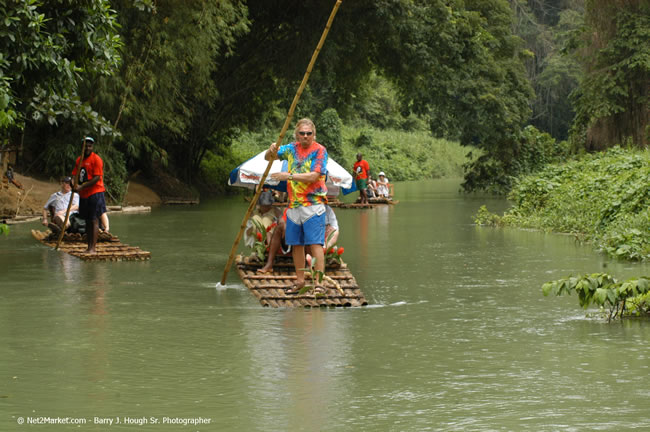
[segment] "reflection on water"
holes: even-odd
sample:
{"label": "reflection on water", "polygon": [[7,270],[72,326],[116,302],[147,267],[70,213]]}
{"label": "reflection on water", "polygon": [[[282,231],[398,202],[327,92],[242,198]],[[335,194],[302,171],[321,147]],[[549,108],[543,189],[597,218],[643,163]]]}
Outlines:
{"label": "reflection on water", "polygon": [[323,430],[329,421],[327,408],[346,393],[347,385],[340,372],[349,365],[349,350],[345,316],[341,315],[339,320],[331,320],[325,311],[315,310],[308,313],[300,310],[284,313],[277,321],[269,322],[269,328],[250,325],[255,321],[247,320],[243,325],[251,355],[251,368],[247,377],[252,393],[248,395],[259,411],[255,420],[257,430],[265,430],[270,424],[279,430]]}
{"label": "reflection on water", "polygon": [[493,212],[507,208],[505,200],[457,194],[458,182],[433,181],[399,184],[400,204],[371,210],[337,210],[345,259],[371,304],[357,309],[277,310],[262,308],[231,270],[226,287],[216,287],[247,204],[240,197],[207,202],[193,207],[159,208],[146,215],[115,215],[111,226],[123,241],[153,252],[150,263],[88,263],[45,248],[29,237],[30,226],[17,226],[0,243],[0,430],[14,430],[18,416],[37,415],[62,416],[211,417],[211,426],[197,430],[282,431],[291,430],[381,431],[442,430],[613,430],[650,428],[647,412],[650,388],[643,379],[650,366],[649,330],[646,319],[610,324],[596,316],[586,317],[574,297],[544,298],[540,286],[546,280],[605,269],[621,279],[648,273],[648,265],[610,261],[568,237],[529,231],[475,227],[471,217],[484,202]]}

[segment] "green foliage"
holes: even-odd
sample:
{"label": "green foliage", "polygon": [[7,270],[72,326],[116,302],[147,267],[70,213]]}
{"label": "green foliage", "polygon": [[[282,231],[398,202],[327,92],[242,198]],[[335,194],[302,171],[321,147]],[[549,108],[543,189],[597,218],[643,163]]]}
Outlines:
{"label": "green foliage", "polygon": [[500,220],[504,225],[534,228],[559,232],[572,233],[578,237],[589,239],[598,248],[615,257],[632,260],[650,260],[650,218],[648,209],[650,205],[650,151],[636,152],[615,147],[604,153],[600,153],[560,164],[549,165],[539,173],[521,178],[508,196],[514,205]]}
{"label": "green foliage", "polygon": [[605,273],[595,273],[576,277],[565,278],[543,284],[542,289],[544,296],[551,294],[558,296],[565,294],[569,295],[573,292],[577,293],[580,306],[586,309],[592,305],[609,309],[608,320],[631,313],[625,309],[627,301],[633,303],[633,314],[650,314],[647,301],[650,290],[650,277],[641,277],[620,282],[610,275]]}
{"label": "green foliage", "polygon": [[240,91],[240,85],[233,83],[232,78],[244,78],[223,65],[234,54],[233,49],[238,37],[247,32],[250,24],[247,18],[246,7],[239,1],[206,2],[195,0],[183,2],[183,8],[173,1],[145,2],[135,9],[130,0],[114,1],[121,26],[121,33],[126,43],[124,50],[124,65],[113,79],[88,82],[85,90],[88,97],[95,99],[102,112],[110,113],[123,135],[115,144],[126,154],[130,166],[141,167],[153,171],[162,165],[190,184],[200,170],[201,162],[208,151],[220,153],[217,143],[227,141],[231,128],[250,112],[248,108],[260,106],[251,97],[248,104],[240,104],[228,98],[235,93],[242,98],[251,95]]}
{"label": "green foliage", "polygon": [[530,123],[538,129],[546,131],[559,140],[566,140],[574,117],[574,112],[570,102],[569,95],[577,86],[580,78],[581,68],[574,56],[567,55],[564,49],[572,33],[583,24],[584,10],[583,2],[563,1],[548,1],[512,0],[511,4],[515,13],[514,32],[523,39],[531,55],[525,58],[527,75],[535,91],[535,99],[532,104],[532,115]]}
{"label": "green foliage", "polygon": [[96,129],[111,127],[78,97],[79,84],[88,77],[112,74],[120,64],[119,49],[121,45],[117,32],[116,18],[108,0],[91,0],[81,3],[68,0],[49,2],[34,0],[0,0],[0,44],[2,48],[0,58],[0,126],[4,130],[11,128],[24,129],[25,122],[45,120],[48,124],[57,124],[63,119],[79,119]]}
{"label": "green foliage", "polygon": [[648,241],[648,233],[650,233],[650,209],[647,208],[636,214],[625,214],[615,219],[607,228],[600,238],[600,248],[604,250],[608,255],[626,259],[637,260],[647,260],[650,256],[650,241]]}
{"label": "green foliage", "polygon": [[204,184],[203,189],[211,194],[221,194],[227,191],[227,179],[230,171],[242,162],[247,159],[244,155],[242,158],[236,158],[230,153],[223,155],[218,155],[209,150],[201,162],[201,178]]}
{"label": "green foliage", "polygon": [[565,142],[559,143],[547,133],[541,132],[532,126],[528,126],[514,136],[509,138],[512,144],[500,150],[500,156],[496,157],[494,153],[484,153],[477,158],[468,162],[465,166],[466,173],[463,188],[467,191],[481,189],[500,194],[507,193],[516,181],[517,177],[535,172],[554,161],[564,160],[569,153],[568,146]]}
{"label": "green foliage", "polygon": [[322,112],[318,121],[317,134],[317,141],[326,147],[329,155],[335,159],[339,159],[343,156],[342,151],[342,134],[341,136],[342,123],[335,109],[329,108]]}
{"label": "green foliage", "polygon": [[358,135],[354,140],[354,143],[355,147],[359,148],[364,147],[369,148],[373,146],[373,141],[372,132],[368,130],[361,130]]}
{"label": "green foliage", "polygon": [[398,181],[440,178],[458,178],[462,177],[463,170],[462,166],[467,160],[466,150],[457,143],[441,139],[432,138],[428,132],[406,132],[398,130],[378,130],[365,127],[357,128],[346,124],[343,129],[344,147],[344,160],[337,162],[351,171],[358,152],[362,153],[364,158],[369,163],[372,175],[376,177],[378,172],[384,171],[391,182]]}
{"label": "green foliage", "polygon": [[474,221],[476,225],[495,226],[500,226],[502,223],[501,218],[497,215],[488,211],[486,206],[482,205],[479,209],[477,213],[474,217]]}
{"label": "green foliage", "polygon": [[[312,288],[319,284],[321,284],[325,276],[324,272],[315,268],[317,260],[317,257],[312,257],[310,263],[308,263],[308,267],[301,269],[302,270],[310,273],[311,277],[312,284],[307,284],[299,290],[298,294],[300,295],[304,294]],[[315,294],[316,297],[324,295],[322,293],[320,294]]]}

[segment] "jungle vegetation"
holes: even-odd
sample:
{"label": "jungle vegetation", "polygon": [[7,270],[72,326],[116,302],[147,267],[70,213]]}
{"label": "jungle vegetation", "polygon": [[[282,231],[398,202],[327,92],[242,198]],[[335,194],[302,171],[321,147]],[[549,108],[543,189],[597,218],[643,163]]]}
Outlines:
{"label": "jungle vegetation", "polygon": [[[410,160],[390,159],[423,134],[461,144],[471,155],[464,167],[464,189],[507,192],[517,179],[569,154],[602,150],[625,142],[640,149],[648,144],[649,2],[640,0],[357,0],[342,3],[295,117],[312,116],[323,122],[322,135],[335,156],[349,158],[350,148],[375,146],[382,158],[396,164],[410,164]],[[56,177],[71,170],[82,136],[90,133],[98,138],[97,150],[105,158],[110,199],[120,202],[127,177],[137,171],[154,178],[165,174],[198,188],[220,190],[246,138],[279,129],[334,2],[321,0],[186,0],[181,8],[172,0],[0,0],[0,146],[19,150],[18,171]],[[403,165],[406,178],[444,175],[426,158],[421,170]],[[559,142],[537,147],[539,136]],[[381,133],[399,137],[384,146]],[[415,134],[413,139],[398,134]]]}
{"label": "jungle vegetation", "polygon": [[484,206],[478,213],[476,222],[480,224],[523,227],[570,234],[580,241],[588,241],[601,251],[612,257],[633,261],[650,261],[650,151],[633,151],[616,147],[603,152],[586,155],[579,159],[559,164],[550,164],[539,172],[521,178],[507,197],[513,205],[504,215],[491,214]]}

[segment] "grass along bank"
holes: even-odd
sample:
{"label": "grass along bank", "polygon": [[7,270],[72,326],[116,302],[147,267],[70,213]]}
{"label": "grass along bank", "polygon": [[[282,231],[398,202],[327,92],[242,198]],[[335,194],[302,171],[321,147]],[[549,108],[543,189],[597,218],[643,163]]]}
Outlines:
{"label": "grass along bank", "polygon": [[586,156],[578,160],[548,166],[538,173],[521,178],[507,197],[514,206],[501,216],[491,213],[483,206],[476,217],[476,222],[480,224],[535,228],[554,232],[574,234],[578,238],[592,243],[597,249],[617,258],[642,261],[650,259],[650,151],[626,150],[616,147],[606,152]]}

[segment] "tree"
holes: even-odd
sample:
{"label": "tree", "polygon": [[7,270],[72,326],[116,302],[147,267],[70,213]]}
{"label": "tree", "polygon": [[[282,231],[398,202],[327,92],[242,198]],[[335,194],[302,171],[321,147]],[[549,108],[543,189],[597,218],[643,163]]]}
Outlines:
{"label": "tree", "polygon": [[324,145],[327,149],[328,155],[337,160],[342,162],[343,155],[342,150],[342,134],[341,136],[342,123],[335,109],[329,108],[322,112],[317,124],[318,132],[318,142]]}
{"label": "tree", "polygon": [[577,87],[580,74],[580,66],[573,56],[567,55],[564,49],[573,31],[582,24],[584,12],[584,0],[515,0],[511,2],[514,9],[514,32],[525,40],[526,48],[532,54],[526,62],[527,75],[535,92],[535,99],[531,106],[533,114],[529,122],[537,128],[548,132],[558,140],[566,140],[575,114],[569,98],[570,93]]}
{"label": "tree", "polygon": [[579,38],[579,52],[584,71],[584,75],[574,96],[576,117],[572,130],[573,140],[581,146],[585,145],[588,150],[599,150],[629,141],[638,147],[647,147],[650,140],[649,116],[650,88],[650,3],[642,0],[587,0],[585,23]]}
{"label": "tree", "polygon": [[[349,110],[363,82],[375,71],[393,82],[397,87],[403,115],[414,113],[431,119],[431,129],[435,134],[460,139],[464,145],[479,147],[499,168],[489,179],[473,168],[472,181],[465,183],[469,189],[487,187],[497,177],[513,172],[505,172],[511,160],[517,156],[518,134],[530,115],[529,102],[533,94],[523,67],[523,42],[511,32],[512,12],[506,0],[479,1],[405,0],[357,0],[341,8],[311,79],[311,90],[324,105],[336,108],[343,118],[350,118]],[[291,53],[298,52],[303,59],[310,54],[304,46],[314,46],[317,34],[304,34],[300,31],[310,21],[304,17],[327,15],[327,10],[320,1],[291,2],[287,1],[293,14],[285,25],[281,20],[277,26],[298,38],[303,44],[292,48]]]}
{"label": "tree", "polygon": [[[232,47],[237,36],[247,31],[246,9],[240,1],[207,2],[198,0],[186,1],[181,8],[175,1],[158,1],[154,4],[145,4],[140,8],[133,8],[129,0],[114,2],[119,18],[122,36],[126,43],[124,50],[124,65],[116,76],[89,83],[86,89],[89,98],[97,101],[101,111],[111,118],[123,136],[114,143],[128,156],[130,165],[150,168],[170,163],[170,169],[190,183],[207,148],[214,147],[219,133],[218,110],[223,107],[225,82],[216,78],[222,68],[224,60],[233,55]],[[233,93],[239,89],[227,89]]]}
{"label": "tree", "polygon": [[98,129],[109,130],[107,123],[94,112],[88,103],[79,98],[78,89],[81,82],[91,76],[109,75],[119,66],[120,58],[118,51],[121,43],[116,32],[115,12],[111,10],[109,0],[86,0],[82,2],[62,0],[55,3],[36,0],[0,0],[0,130],[6,137],[9,133],[22,130],[27,122],[45,120],[50,124],[56,124],[62,117],[80,119]]}

